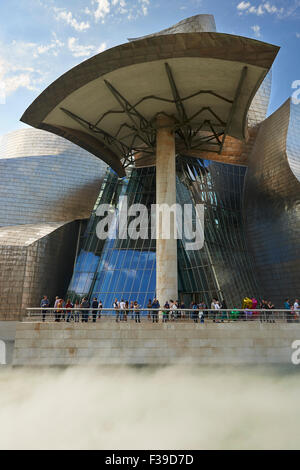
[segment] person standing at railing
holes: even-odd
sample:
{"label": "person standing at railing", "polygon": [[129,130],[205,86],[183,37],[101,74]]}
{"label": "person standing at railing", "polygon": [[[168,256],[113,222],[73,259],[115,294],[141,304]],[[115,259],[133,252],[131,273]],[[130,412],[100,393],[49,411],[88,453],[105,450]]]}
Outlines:
{"label": "person standing at railing", "polygon": [[260,309],[265,311],[261,312],[260,313],[260,320],[261,322],[266,321],[268,316],[267,313],[268,308],[268,304],[266,300],[262,299],[260,306]]}
{"label": "person standing at railing", "polygon": [[151,315],[152,301],[150,298],[147,305],[148,311],[148,315],[147,313],[148,320],[151,320]]}
{"label": "person standing at railing", "polygon": [[164,323],[168,321],[169,319],[169,312],[170,306],[168,302],[167,300],[164,306],[164,309],[162,313],[163,317],[162,315],[162,320]]}
{"label": "person standing at railing", "polygon": [[119,308],[120,306],[117,298],[115,298],[115,300],[113,304],[113,308],[115,309],[116,315],[116,322],[119,322]]}
{"label": "person standing at railing", "polygon": [[98,318],[101,319],[101,315],[103,307],[102,301],[100,300],[99,299],[98,308]]}
{"label": "person standing at railing", "polygon": [[94,320],[91,320],[95,323],[97,319],[97,317],[98,311],[97,313],[98,305],[98,301],[96,297],[95,296],[92,302],[92,319]]}
{"label": "person standing at railing", "polygon": [[[154,322],[158,323],[158,310],[152,310],[152,320],[153,324]],[[160,308],[160,304],[158,300],[158,299],[155,298],[152,304],[152,308],[154,309],[158,309]]]}
{"label": "person standing at railing", "polygon": [[[40,306],[40,307],[45,309],[45,308],[49,307],[50,303],[46,295],[44,295],[41,301]],[[42,310],[42,320],[44,323],[45,319],[47,313],[47,310]]]}
{"label": "person standing at railing", "polygon": [[[205,309],[207,308],[205,303],[204,301],[200,301],[199,305],[198,303],[198,307],[202,312],[203,314],[202,319],[203,317],[203,322],[204,324],[204,320],[207,313],[206,311],[205,313]],[[200,319],[200,314],[199,317]]]}
{"label": "person standing at railing", "polygon": [[136,300],[134,303],[135,322],[137,323],[141,323],[140,317],[140,313],[139,306]]}
{"label": "person standing at railing", "polygon": [[240,313],[237,309],[233,309],[230,313],[230,320],[237,321],[239,319]]}
{"label": "person standing at railing", "polygon": [[221,305],[219,301],[216,301],[214,305],[215,310],[216,310],[214,322],[219,323],[221,321],[221,317],[220,313]]}
{"label": "person standing at railing", "polygon": [[200,304],[198,306],[199,312],[198,316],[199,316],[200,323],[204,323],[204,308],[206,307],[204,302],[200,302]]}
{"label": "person standing at railing", "polygon": [[124,320],[126,322],[127,322],[129,311],[129,303],[127,299],[125,302]]}
{"label": "person standing at railing", "polygon": [[78,300],[75,301],[74,310],[74,320],[75,322],[79,322],[80,318],[80,304]]}
{"label": "person standing at railing", "polygon": [[81,302],[80,306],[82,310],[82,322],[88,322],[88,318],[89,314],[88,309],[90,308],[90,304],[87,298],[85,297],[84,297]]}
{"label": "person standing at railing", "polygon": [[72,313],[73,305],[70,300],[71,299],[68,299],[66,304],[65,306],[67,314],[67,320],[65,321],[70,322],[71,319],[75,319],[74,318]]}
{"label": "person standing at railing", "polygon": [[184,302],[181,302],[180,306],[181,312],[181,318],[184,319],[185,319],[185,311],[184,311],[186,307],[185,306]]}
{"label": "person standing at railing", "polygon": [[221,307],[222,311],[221,316],[221,320],[223,323],[225,319],[228,319],[227,312],[224,310],[227,310],[227,305],[225,299],[223,299],[222,302]]}
{"label": "person standing at railing", "polygon": [[267,312],[268,317],[267,320],[267,321],[271,323],[275,323],[274,316],[274,314],[272,310],[276,307],[275,306],[271,301],[272,300],[269,300],[267,305],[269,310],[269,312]]}
{"label": "person standing at railing", "polygon": [[173,301],[175,300],[170,299],[171,318],[172,322],[173,320],[174,322],[177,317],[177,307],[176,302]]}
{"label": "person standing at railing", "polygon": [[[59,301],[60,300],[58,296],[56,296],[54,304],[54,309],[56,309],[58,305]],[[58,312],[59,311],[55,310],[55,321],[59,321],[59,317]]]}
{"label": "person standing at railing", "polygon": [[[219,305],[217,299],[213,298],[211,304],[211,309],[212,311],[215,310],[219,310],[220,306]],[[211,312],[211,316],[213,320],[213,322],[216,322],[217,316],[217,312],[212,312]]]}
{"label": "person standing at railing", "polygon": [[252,316],[253,320],[257,320],[258,318],[258,312],[256,311],[258,303],[257,299],[253,296],[251,300],[252,300],[252,307],[253,311],[252,314],[253,314]]}
{"label": "person standing at railing", "polygon": [[63,318],[63,304],[64,302],[62,298],[59,298],[56,303],[57,308],[56,312],[55,321],[60,322],[61,318],[62,316]]}
{"label": "person standing at railing", "polygon": [[294,306],[293,304],[295,316],[295,322],[299,323],[300,312],[299,299],[295,299]]}
{"label": "person standing at railing", "polygon": [[180,307],[181,305],[179,300],[177,300],[176,303],[177,310],[176,313],[176,318],[180,320],[182,316],[182,311],[181,313]]}
{"label": "person standing at railing", "polygon": [[284,315],[287,322],[290,322],[291,320],[291,311],[290,313],[291,308],[290,299],[288,298],[286,298],[284,302],[284,310],[287,310],[287,312],[284,312]]}
{"label": "person standing at railing", "polygon": [[133,321],[134,317],[134,302],[132,301],[130,301],[130,306],[129,308],[131,313],[130,316]]}
{"label": "person standing at railing", "polygon": [[198,323],[199,314],[198,310],[198,306],[196,302],[193,302],[192,309],[193,309],[192,316],[192,317],[195,323]]}
{"label": "person standing at railing", "polygon": [[119,304],[120,310],[120,321],[123,321],[124,320],[125,310],[125,302],[122,298]]}

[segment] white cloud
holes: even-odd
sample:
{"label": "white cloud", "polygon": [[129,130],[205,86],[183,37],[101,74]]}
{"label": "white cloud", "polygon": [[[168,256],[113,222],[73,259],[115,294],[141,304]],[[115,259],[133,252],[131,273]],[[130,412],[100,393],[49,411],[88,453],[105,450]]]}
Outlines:
{"label": "white cloud", "polygon": [[38,89],[38,85],[42,80],[42,75],[40,71],[36,70],[32,67],[28,67],[13,63],[9,61],[2,57],[0,57],[0,78],[1,88],[5,95],[7,97],[20,88],[24,88],[34,92]]}
{"label": "white cloud", "polygon": [[48,63],[50,58],[46,59],[47,63],[42,72],[37,66],[37,58],[41,59],[42,56],[57,56],[65,44],[59,40],[54,32],[52,38],[50,42],[46,44],[40,44],[33,42],[17,41],[15,40],[7,44],[0,44],[0,49],[1,53],[0,60],[0,79],[1,87],[5,89],[6,96],[10,95],[20,88],[24,88],[31,91],[40,91],[40,86],[47,78],[49,71]]}
{"label": "white cloud", "polygon": [[299,38],[300,38],[300,33],[296,33],[296,37]]}
{"label": "white cloud", "polygon": [[59,20],[65,21],[66,23],[77,31],[80,32],[84,31],[90,28],[90,26],[89,22],[80,21],[80,22],[76,20],[73,16],[72,12],[68,11],[64,9],[54,7],[53,9],[56,15],[56,19]]}
{"label": "white cloud", "polygon": [[141,7],[143,15],[146,16],[148,13],[148,7],[150,3],[150,1],[148,0],[139,0],[139,3],[141,3]]}
{"label": "white cloud", "polygon": [[74,37],[70,37],[68,40],[68,48],[74,57],[78,58],[79,57],[88,57],[94,54],[102,52],[107,48],[107,44],[105,42],[101,43],[99,47],[97,47],[93,45],[82,45],[78,43],[78,39]]}
{"label": "white cloud", "polygon": [[261,29],[259,25],[254,25],[252,26],[251,27],[251,28],[253,31],[256,38],[260,38],[261,36]]}
{"label": "white cloud", "polygon": [[280,8],[272,4],[268,1],[257,5],[251,4],[251,2],[242,0],[243,1],[238,4],[236,8],[237,8],[239,15],[246,14],[254,14],[258,16],[261,16],[265,14],[275,14],[276,16],[280,16],[284,15],[284,8],[282,7]]}
{"label": "white cloud", "polygon": [[64,45],[64,43],[58,39],[57,38],[55,33],[53,33],[53,38],[49,44],[43,45],[37,45],[36,48],[36,52],[35,50],[34,55],[35,59],[39,55],[41,55],[47,53],[52,52],[54,56],[58,56],[59,51]]}
{"label": "white cloud", "polygon": [[94,13],[95,20],[97,21],[101,20],[103,22],[105,18],[110,12],[110,4],[109,0],[93,0],[93,3],[97,5],[97,7]]}
{"label": "white cloud", "polygon": [[127,5],[125,0],[112,0],[113,7],[114,6],[118,6],[117,11],[117,12],[121,14],[125,14],[129,12],[128,11]]}
{"label": "white cloud", "polygon": [[31,91],[35,91],[37,89],[36,88],[33,82],[32,77],[30,74],[26,73],[23,73],[9,77],[6,77],[5,81],[4,79],[4,86],[6,94],[9,95],[14,92],[18,89],[21,88],[25,88]]}
{"label": "white cloud", "polygon": [[269,13],[274,14],[272,13],[277,13],[279,11],[277,7],[273,5],[270,5],[269,1],[268,3],[267,1],[264,5],[265,10]]}
{"label": "white cloud", "polygon": [[243,1],[241,2],[237,5],[237,9],[242,11],[247,9],[251,6],[250,2],[247,2]]}
{"label": "white cloud", "polygon": [[[136,19],[141,16],[145,16],[148,15],[149,8],[150,4],[150,0],[136,0],[136,2],[131,4],[126,0],[92,0],[92,4],[96,7],[93,12],[94,18],[96,22],[100,21],[103,23],[105,22],[108,16],[112,18],[118,15],[126,15],[127,19],[130,20]],[[88,14],[88,11],[85,12]]]}
{"label": "white cloud", "polygon": [[11,46],[7,46],[9,52],[10,49],[14,56],[17,56],[24,60],[28,59],[28,56],[35,58],[37,58],[41,55],[47,53],[52,53],[52,55],[57,56],[59,52],[64,45],[64,43],[60,41],[57,37],[55,33],[51,33],[53,37],[50,43],[46,44],[40,44],[31,42],[17,41],[14,40],[11,44]]}

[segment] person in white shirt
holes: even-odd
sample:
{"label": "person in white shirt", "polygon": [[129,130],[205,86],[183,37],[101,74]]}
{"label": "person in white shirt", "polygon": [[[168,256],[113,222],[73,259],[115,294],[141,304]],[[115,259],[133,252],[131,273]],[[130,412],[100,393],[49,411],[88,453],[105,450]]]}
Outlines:
{"label": "person in white shirt", "polygon": [[120,321],[124,320],[124,317],[126,305],[125,301],[122,298],[119,304],[120,310]]}
{"label": "person in white shirt", "polygon": [[297,299],[295,299],[294,308],[295,315],[296,321],[297,322],[299,322],[300,311],[299,300]]}
{"label": "person in white shirt", "polygon": [[176,310],[177,312],[177,307],[176,303],[172,300],[170,300],[171,317],[172,320],[174,321],[176,317],[177,313]]}
{"label": "person in white shirt", "polygon": [[221,306],[219,301],[215,301],[214,305],[214,309],[217,311],[215,314],[215,317],[214,322],[219,322],[220,320],[219,316],[219,312],[218,311],[221,309]]}
{"label": "person in white shirt", "polygon": [[116,322],[120,321],[119,320],[119,303],[117,298],[116,298],[113,304],[113,308],[115,309],[116,313]]}

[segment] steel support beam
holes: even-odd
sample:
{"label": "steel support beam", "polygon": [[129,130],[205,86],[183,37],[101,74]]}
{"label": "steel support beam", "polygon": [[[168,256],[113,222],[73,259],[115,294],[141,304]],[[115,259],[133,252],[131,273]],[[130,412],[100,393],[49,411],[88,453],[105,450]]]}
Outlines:
{"label": "steel support beam", "polygon": [[248,67],[244,66],[242,70],[237,88],[235,94],[235,95],[232,106],[230,110],[225,129],[220,149],[219,153],[221,154],[222,152],[225,140],[230,130],[232,123],[233,118],[237,107],[239,98],[242,90],[243,85],[247,75]]}

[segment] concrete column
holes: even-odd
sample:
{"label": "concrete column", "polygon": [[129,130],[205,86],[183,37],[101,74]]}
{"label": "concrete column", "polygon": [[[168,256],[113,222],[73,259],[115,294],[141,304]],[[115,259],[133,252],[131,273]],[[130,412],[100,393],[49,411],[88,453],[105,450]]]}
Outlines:
{"label": "concrete column", "polygon": [[[168,220],[170,217],[166,210],[164,215],[160,218],[157,210],[156,237],[156,293],[161,306],[171,299],[176,300],[178,296],[177,252],[177,241],[174,235],[174,223],[176,227],[176,215],[171,219],[170,236],[168,239]],[[158,207],[163,204],[167,204],[170,207],[176,204],[176,175],[174,120],[163,115],[159,115],[157,119],[157,136],[156,159],[156,203]]]}

